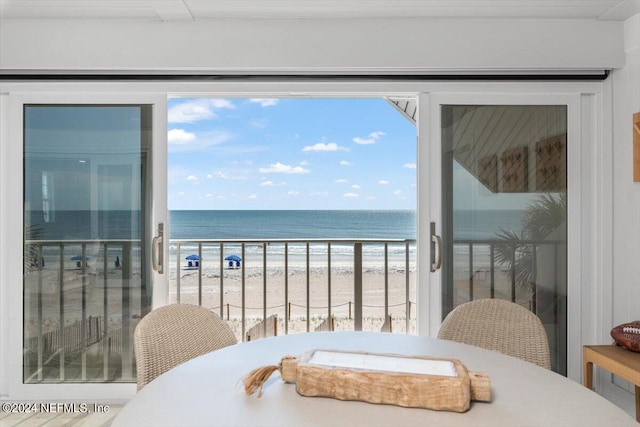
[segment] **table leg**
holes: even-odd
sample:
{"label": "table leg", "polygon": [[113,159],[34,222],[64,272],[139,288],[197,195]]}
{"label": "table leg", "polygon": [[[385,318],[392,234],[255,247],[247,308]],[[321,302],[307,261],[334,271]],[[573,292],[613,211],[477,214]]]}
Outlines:
{"label": "table leg", "polygon": [[584,365],[584,379],[583,379],[585,387],[589,388],[589,389],[593,390],[593,363],[588,361],[586,361]]}

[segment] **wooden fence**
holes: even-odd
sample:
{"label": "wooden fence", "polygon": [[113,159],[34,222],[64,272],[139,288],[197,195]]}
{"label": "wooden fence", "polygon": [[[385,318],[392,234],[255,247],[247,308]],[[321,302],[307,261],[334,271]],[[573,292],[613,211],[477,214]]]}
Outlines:
{"label": "wooden fence", "polygon": [[[83,326],[81,320],[77,320],[71,324],[64,326],[63,330],[58,329],[46,332],[42,334],[42,360],[47,361],[55,356],[63,350],[65,359],[70,359],[74,358],[83,351],[83,341],[82,336]],[[84,344],[85,348],[100,342],[105,338],[104,323],[104,318],[101,316],[96,317],[90,316],[86,319],[84,332],[85,340]],[[121,354],[122,348],[122,326],[107,330],[106,339],[107,350],[109,356]],[[38,355],[39,340],[40,336],[33,336],[25,339],[25,351],[34,355]]]}

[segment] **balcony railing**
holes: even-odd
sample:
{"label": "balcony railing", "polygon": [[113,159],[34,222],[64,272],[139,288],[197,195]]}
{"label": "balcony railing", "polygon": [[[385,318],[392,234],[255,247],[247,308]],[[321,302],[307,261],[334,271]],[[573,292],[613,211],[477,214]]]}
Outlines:
{"label": "balcony railing", "polygon": [[[250,329],[264,320],[277,315],[277,334],[313,331],[328,319],[335,319],[336,329],[367,330],[389,330],[381,325],[391,317],[394,332],[415,333],[416,240],[372,239],[273,239],[269,240],[171,240],[167,263],[169,275],[169,302],[195,303],[213,310],[230,323],[240,341],[245,340]],[[32,240],[25,244],[24,305],[24,380],[28,383],[38,382],[135,381],[133,331],[139,320],[150,308],[150,289],[141,260],[145,258],[140,241],[123,240],[57,241]],[[480,298],[505,298],[526,305],[534,312],[539,312],[538,259],[540,248],[545,248],[553,264],[545,273],[552,282],[560,282],[559,259],[566,250],[564,241],[459,240],[454,242],[452,263],[457,265],[452,272],[457,295],[453,296],[452,305]],[[513,261],[522,258],[524,252],[530,255],[532,287],[522,290],[518,283],[518,268]],[[497,263],[495,253],[499,249],[511,255],[511,263]],[[237,254],[242,260],[237,268],[224,258]],[[190,267],[185,257],[193,254],[198,258]],[[262,333],[268,336],[267,323],[262,322]]]}
{"label": "balcony railing", "polygon": [[[235,334],[243,341],[252,323],[259,322],[276,313],[283,326],[278,330],[289,334],[293,324],[304,323],[303,331],[310,332],[324,319],[335,317],[342,323],[347,322],[352,330],[367,329],[364,320],[368,311],[382,323],[391,314],[397,330],[415,331],[415,317],[411,318],[412,295],[415,295],[415,281],[412,275],[415,270],[415,240],[393,239],[279,239],[257,240],[170,240],[170,302],[185,302],[185,276],[189,282],[190,296],[188,302],[206,306],[215,311],[225,320],[240,322]],[[374,292],[365,276],[378,275],[382,281],[378,289]],[[237,265],[226,259],[230,255],[236,255],[243,260]],[[349,295],[345,295],[344,289],[345,279],[349,282]],[[378,301],[373,301],[373,292],[382,293]],[[252,303],[248,301],[248,295],[254,296],[257,292],[262,299],[250,298]],[[390,288],[394,291],[395,301],[390,301]],[[398,283],[398,273],[401,269],[403,283]],[[402,300],[398,301],[398,291],[401,286]],[[269,324],[263,321],[264,334]],[[278,298],[268,298],[276,293]],[[192,258],[190,265],[186,257]],[[302,276],[302,280],[293,280]]]}
{"label": "balcony railing", "polygon": [[[462,303],[482,298],[497,298],[509,300],[525,306],[535,314],[539,314],[540,289],[561,291],[562,284],[566,282],[566,278],[560,275],[561,267],[566,261],[566,240],[535,240],[525,239],[519,240],[481,239],[456,239],[453,244],[453,261],[447,267],[452,269],[453,280],[451,281],[454,291],[448,293],[451,298],[450,306],[454,307]],[[540,261],[541,252],[544,252],[544,260]],[[502,257],[496,256],[499,250]]]}
{"label": "balcony railing", "polygon": [[[328,318],[346,321],[350,330],[372,329],[366,324],[367,314],[383,322],[391,314],[395,331],[415,332],[415,254],[415,240],[290,239],[286,240],[171,240],[168,261],[170,268],[170,302],[188,302],[202,305],[214,310],[231,323],[239,323],[238,340],[245,340],[247,329],[276,312],[283,326],[277,333],[297,332],[295,325],[304,324],[303,330],[311,331],[314,324]],[[24,311],[23,378],[26,383],[47,382],[80,382],[135,381],[133,331],[139,320],[150,308],[151,297],[145,268],[142,264],[144,247],[136,240],[31,240],[25,242],[24,271]],[[242,259],[239,268],[229,269],[225,256],[236,252]],[[380,276],[380,292],[372,292],[369,276]],[[182,278],[183,274],[195,274],[195,294],[190,293],[188,280]],[[197,268],[190,267],[184,257],[193,253],[198,255]],[[315,304],[312,297],[324,292],[326,303]],[[302,285],[305,297],[296,300],[294,291]],[[279,294],[281,301],[268,305],[272,293]],[[339,285],[350,279],[349,290],[340,292]],[[247,296],[257,294],[261,296],[260,304],[249,305],[255,298]],[[320,290],[318,271],[323,271],[324,289]],[[237,278],[241,286],[234,286]],[[256,279],[262,282],[256,288]]]}

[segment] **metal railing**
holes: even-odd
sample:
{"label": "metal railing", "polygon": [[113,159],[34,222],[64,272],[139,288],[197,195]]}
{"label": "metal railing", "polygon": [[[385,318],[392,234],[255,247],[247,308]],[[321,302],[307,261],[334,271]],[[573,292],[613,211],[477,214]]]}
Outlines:
{"label": "metal railing", "polygon": [[[525,281],[521,278],[526,276],[526,289],[529,308],[533,313],[537,314],[538,272],[539,265],[538,258],[538,249],[543,248],[551,248],[553,264],[549,270],[553,278],[553,286],[557,287],[561,280],[558,276],[560,250],[566,251],[566,240],[539,240],[519,239],[515,240],[499,239],[456,239],[453,243],[453,262],[449,263],[449,268],[454,269],[456,265],[461,265],[465,263],[459,258],[466,256],[466,267],[468,286],[468,301],[474,300],[476,291],[476,283],[485,274],[484,281],[489,283],[489,298],[495,298],[496,286],[499,275],[507,278],[510,288],[508,298],[513,302],[517,302],[518,285]],[[478,252],[483,252],[486,258],[481,267],[476,266],[474,260]],[[509,258],[498,263],[496,253],[497,249],[502,249],[503,257],[507,253]]]}
{"label": "metal railing", "polygon": [[147,312],[150,295],[146,295],[148,287],[144,285],[145,272],[140,263],[143,249],[140,240],[27,240],[25,244],[24,267],[24,317],[23,376],[25,383],[61,381],[135,381],[135,369],[133,345],[133,331],[139,318]]}
{"label": "metal railing", "polygon": [[[182,303],[182,291],[183,283],[180,272],[189,269],[196,270],[197,294],[197,305],[203,305],[204,290],[204,266],[215,269],[218,273],[217,281],[208,280],[208,285],[216,286],[215,293],[219,294],[219,301],[216,307],[209,307],[219,312],[220,317],[229,319],[229,307],[239,308],[241,325],[239,338],[244,339],[247,329],[247,263],[251,262],[253,271],[258,271],[262,277],[262,307],[252,307],[262,310],[261,319],[268,318],[268,310],[282,308],[284,319],[284,334],[289,333],[289,324],[291,320],[291,306],[301,306],[290,301],[291,249],[295,247],[298,251],[296,257],[303,266],[305,277],[304,281],[306,301],[301,305],[305,310],[306,332],[311,331],[311,309],[325,309],[327,318],[333,316],[335,308],[348,304],[350,313],[353,306],[353,315],[348,317],[353,321],[353,330],[363,330],[363,308],[367,307],[363,302],[364,289],[363,284],[363,260],[371,256],[363,255],[363,248],[377,248],[377,262],[383,266],[384,288],[384,303],[380,306],[384,311],[383,319],[389,316],[389,251],[390,247],[400,251],[404,264],[404,289],[405,299],[403,303],[405,309],[404,322],[407,333],[411,328],[410,267],[415,264],[411,250],[415,247],[415,240],[399,239],[286,239],[237,240],[231,239],[220,240],[172,239],[170,243],[170,266],[176,273],[175,280],[171,280],[170,288],[175,291],[175,302]],[[336,257],[334,253],[336,247],[349,248],[348,258],[352,259],[353,291],[353,301],[337,305],[332,299],[332,281]],[[235,305],[225,302],[225,268],[228,264],[225,256],[231,253],[238,254],[242,260],[239,265],[240,275],[240,305]],[[311,301],[312,282],[311,277],[311,266],[312,258],[326,260],[321,268],[326,272],[326,289],[327,305],[322,307],[312,306]],[[270,258],[280,258],[282,263],[284,295],[282,304],[267,306],[267,296],[272,286],[268,272]],[[190,267],[184,265],[188,255],[196,255]],[[275,250],[279,253],[275,256],[268,253]],[[312,255],[312,249],[321,252]],[[247,258],[249,249],[252,254]],[[205,249],[209,256],[204,256]]]}
{"label": "metal railing", "polygon": [[[408,334],[414,324],[411,296],[415,289],[415,240],[381,239],[281,239],[259,240],[174,240],[169,241],[168,264],[176,276],[169,281],[176,302],[186,302],[188,284],[181,278],[187,264],[184,256],[195,253],[199,261],[188,269],[195,287],[195,303],[215,310],[221,317],[239,321],[238,336],[243,340],[248,329],[248,313],[259,313],[258,318],[265,319],[277,309],[283,315],[283,327],[277,330],[290,334],[291,321],[304,322],[303,330],[312,331],[312,314],[318,316],[320,321],[340,313],[353,330],[362,330],[366,310],[372,310],[382,321],[392,314],[397,326],[403,326]],[[25,242],[24,307],[24,379],[26,383],[51,381],[135,381],[133,331],[138,321],[150,308],[151,295],[146,276],[144,245],[138,240],[32,240]],[[468,272],[468,299],[481,295],[480,285],[489,287],[487,298],[499,297],[495,286],[508,282],[510,300],[517,301],[519,273],[516,261],[528,254],[531,270],[530,309],[536,314],[538,248],[549,247],[553,261],[549,274],[557,278],[559,255],[567,248],[564,240],[527,241],[485,240],[472,239],[454,241],[451,264],[457,263]],[[366,304],[372,276],[384,281],[377,295],[380,304]],[[353,281],[348,296],[337,296],[338,270],[349,277],[338,279]],[[230,272],[225,256],[232,253],[238,254],[242,260],[239,267]],[[261,292],[261,300],[254,306],[248,305],[247,292]],[[232,301],[233,287],[231,272],[239,282],[238,303]],[[311,292],[326,292],[322,304],[312,303]],[[277,304],[268,305],[268,296],[276,291],[283,293]],[[401,300],[390,301],[390,289],[402,288]],[[510,262],[496,262],[497,250],[510,254]],[[304,298],[295,300],[290,293],[293,286],[304,291]],[[281,285],[268,273],[279,268]],[[314,269],[324,271],[321,282],[311,274]],[[482,266],[478,265],[478,254],[487,257]],[[304,313],[293,319],[292,309]],[[237,312],[230,316],[232,307]]]}

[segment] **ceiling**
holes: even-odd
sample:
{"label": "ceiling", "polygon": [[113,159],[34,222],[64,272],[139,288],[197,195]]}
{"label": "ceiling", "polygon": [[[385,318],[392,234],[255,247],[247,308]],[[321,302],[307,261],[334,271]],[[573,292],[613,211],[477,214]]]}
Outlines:
{"label": "ceiling", "polygon": [[193,21],[240,18],[257,19],[279,18],[289,19],[336,18],[451,18],[562,19],[581,19],[611,21],[624,20],[640,12],[640,0],[0,0],[0,19],[92,19],[158,21]]}

